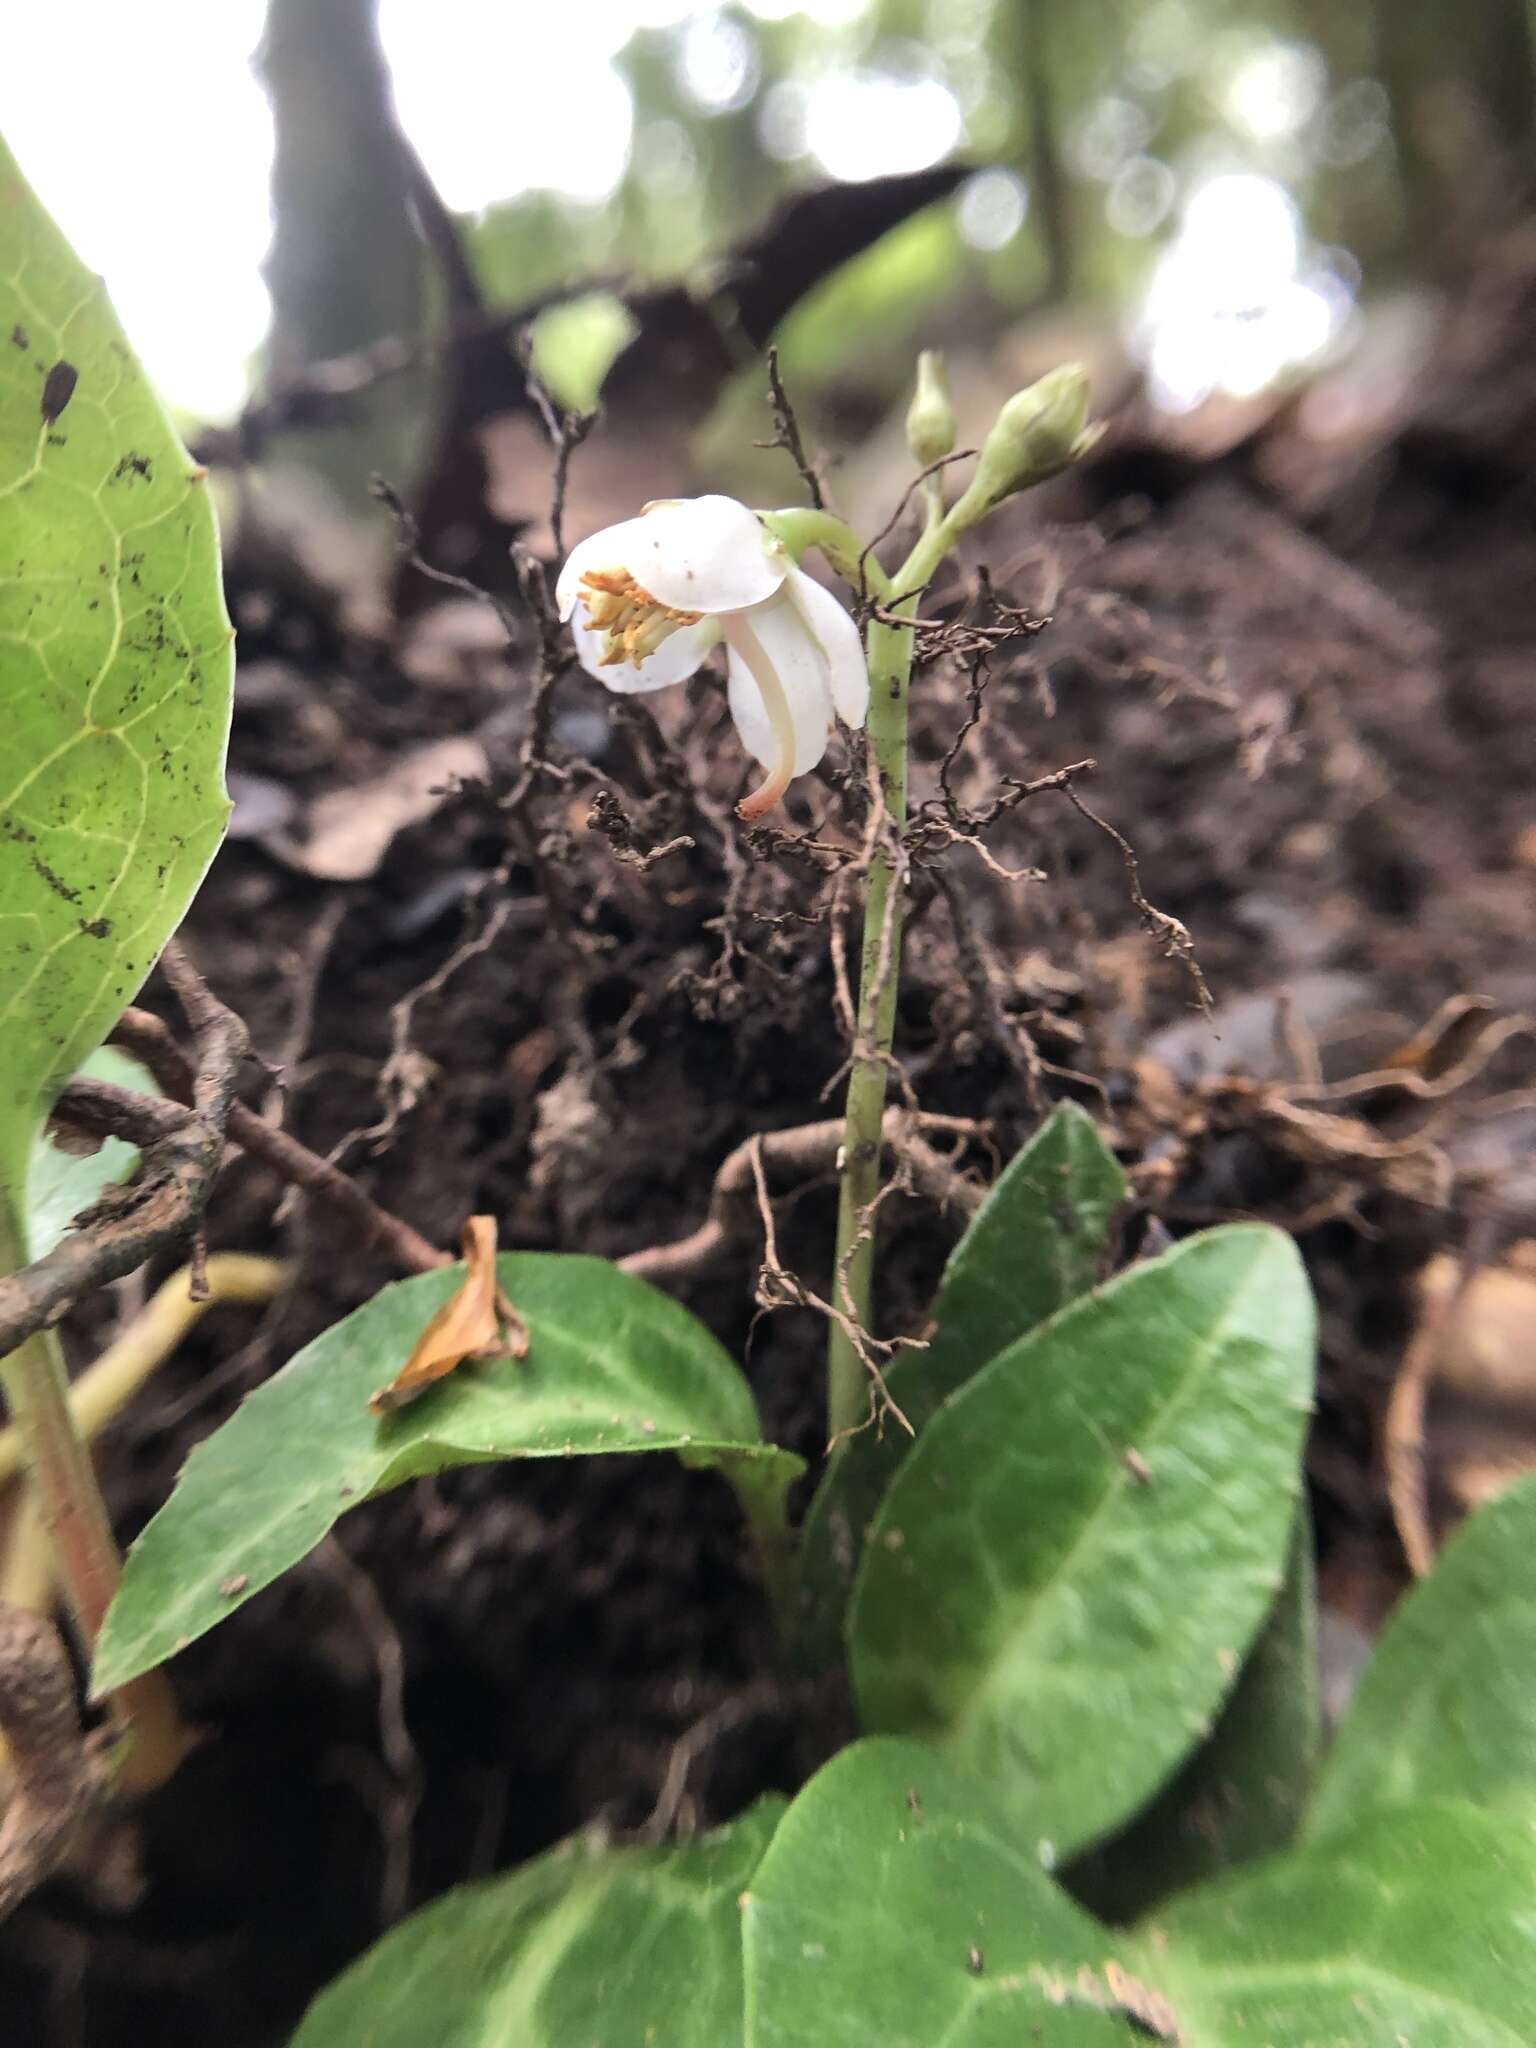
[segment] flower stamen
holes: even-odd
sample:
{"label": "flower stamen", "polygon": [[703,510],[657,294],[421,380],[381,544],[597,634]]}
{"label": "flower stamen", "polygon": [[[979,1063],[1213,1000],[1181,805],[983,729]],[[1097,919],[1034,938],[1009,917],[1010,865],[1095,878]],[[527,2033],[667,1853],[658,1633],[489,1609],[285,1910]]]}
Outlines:
{"label": "flower stamen", "polygon": [[590,627],[604,637],[599,667],[630,663],[638,667],[680,628],[700,623],[703,613],[665,605],[646,591],[626,569],[586,571],[581,577],[578,599],[586,612]]}

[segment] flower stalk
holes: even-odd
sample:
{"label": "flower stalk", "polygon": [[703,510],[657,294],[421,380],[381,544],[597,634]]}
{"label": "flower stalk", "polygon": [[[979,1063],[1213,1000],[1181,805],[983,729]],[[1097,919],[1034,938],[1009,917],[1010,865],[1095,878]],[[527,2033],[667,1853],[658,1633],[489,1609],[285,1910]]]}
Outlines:
{"label": "flower stalk", "polygon": [[[890,1072],[900,973],[905,877],[898,864],[907,820],[908,698],[916,634],[888,618],[872,620],[866,640],[871,692],[866,726],[885,816],[869,869],[861,949],[860,988],[845,1112],[833,1286],[833,1300],[856,1331],[870,1332],[884,1110]],[[1088,424],[1089,385],[1081,366],[1065,364],[1007,402],[984,443],[973,481],[946,513],[940,473],[924,478],[924,530],[902,567],[888,580],[871,561],[865,581],[898,615],[915,617],[922,592],[962,534],[1005,499],[1060,472],[1092,447],[1100,431]],[[872,1410],[868,1367],[846,1325],[835,1323],[829,1337],[827,1384],[829,1439],[833,1442],[867,1422]],[[953,445],[954,420],[941,358],[924,355],[907,424],[909,446],[917,461],[940,461]],[[846,577],[850,572],[816,527],[803,530]],[[816,512],[805,519],[826,522],[830,515]]]}
{"label": "flower stalk", "polygon": [[[845,1110],[845,1135],[841,1158],[833,1300],[860,1330],[869,1330],[876,1240],[875,1202],[879,1193],[883,1119],[894,1040],[904,911],[904,874],[899,873],[897,852],[907,823],[908,700],[915,641],[913,630],[877,619],[868,626],[867,649],[871,688],[867,730],[885,820],[869,870],[861,945],[859,999]],[[846,1328],[834,1323],[829,1340],[827,1379],[828,1437],[834,1441],[869,1418],[869,1372]],[[947,522],[931,512],[923,535],[893,579],[880,578],[887,596],[902,593],[898,613],[915,617],[921,593],[949,549],[953,535]]]}

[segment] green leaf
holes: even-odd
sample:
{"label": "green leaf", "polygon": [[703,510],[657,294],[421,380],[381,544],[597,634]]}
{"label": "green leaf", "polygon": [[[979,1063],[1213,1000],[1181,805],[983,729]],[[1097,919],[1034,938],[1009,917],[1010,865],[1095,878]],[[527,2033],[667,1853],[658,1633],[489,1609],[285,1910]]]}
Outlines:
{"label": "green leaf", "polygon": [[897,1476],[870,1536],[850,1618],[851,1663],[859,1706],[870,1731],[929,1734],[993,1789],[1000,1804],[1063,1858],[1125,1820],[1206,1734],[1281,1583],[1312,1379],[1314,1312],[1304,1272],[1291,1240],[1261,1225],[1211,1230],[1116,1278],[1001,1354],[932,1421]]}
{"label": "green leaf", "polygon": [[[90,1154],[78,1155],[64,1151],[46,1133],[40,1133],[34,1143],[27,1185],[26,1245],[29,1258],[38,1259],[58,1245],[76,1214],[98,1199],[107,1187],[125,1182],[137,1168],[141,1149],[127,1141],[108,1135]],[[81,1075],[152,1095],[160,1093],[154,1078],[140,1062],[112,1047],[101,1047],[82,1064]]]}
{"label": "green leaf", "polygon": [[1140,1931],[1179,2013],[1186,2048],[1229,2048],[1248,2041],[1266,2048],[1377,2048],[1405,2042],[1416,2048],[1527,2048],[1536,2037],[1536,1835],[1529,1826],[1447,1800],[1375,1811],[1349,1832],[1273,1859],[1176,1899]]}
{"label": "green leaf", "polygon": [[1527,1475],[1470,1517],[1452,1536],[1430,1573],[1402,1599],[1377,1644],[1361,1685],[1322,1771],[1306,1830],[1313,1836],[1353,1822],[1375,1804],[1437,1796],[1463,1798],[1479,1806],[1536,1815],[1536,1481]]}
{"label": "green leaf", "polygon": [[933,1308],[942,1341],[899,1362],[913,1384],[914,1423],[928,1418],[944,1399],[987,1361],[1098,1280],[1109,1226],[1125,1198],[1125,1177],[1088,1115],[1074,1104],[1060,1106],[1010,1162],[949,1258]]}
{"label": "green leaf", "polygon": [[1312,1785],[1320,1737],[1315,1576],[1310,1519],[1304,1500],[1298,1502],[1285,1583],[1211,1735],[1129,1829],[1076,1865],[1067,1879],[1075,1896],[1112,1921],[1130,1921],[1173,1892],[1284,1847],[1294,1838]]}
{"label": "green leaf", "polygon": [[606,1850],[590,1839],[576,1838],[512,1874],[451,1892],[395,1929],[314,2002],[293,2040],[294,2048],[559,2048],[741,2048],[742,1983],[739,1899],[785,1807],[782,1798],[766,1798],[731,1826],[687,1844]]}
{"label": "green leaf", "polygon": [[[890,1394],[918,1433],[949,1396],[968,1382],[991,1358],[1099,1280],[1109,1227],[1125,1196],[1125,1177],[1086,1113],[1071,1104],[1061,1106],[1012,1159],[948,1260],[934,1306],[935,1330],[926,1349],[897,1356],[886,1374]],[[823,1669],[840,1659],[845,1611],[867,1528],[914,1439],[889,1419],[879,1434],[871,1427],[848,1439],[830,1460],[803,1526],[796,1656],[807,1670]]]}
{"label": "green leaf", "polygon": [[232,635],[220,592],[214,518],[204,474],[193,466],[125,341],[99,280],[79,263],[0,143],[0,602],[0,697],[8,720],[0,779],[0,1033],[7,1079],[0,1103],[0,1237],[20,1237],[26,1171],[35,1135],[60,1086],[102,1039],[184,914],[221,838],[229,808],[222,781],[232,686]]}
{"label": "green leaf", "polygon": [[844,1750],[802,1790],[774,1837],[743,1901],[748,2048],[838,2048],[861,2042],[896,2048],[1013,2048],[1028,2041],[1072,2048],[1141,2040],[1111,1990],[1104,1966],[1115,1954],[1117,1939],[1076,1907],[1043,1872],[1032,1854],[997,1826],[985,1789],[970,1785],[933,1751],[915,1743],[873,1739]]}
{"label": "green leaf", "polygon": [[732,1360],[697,1319],[660,1291],[594,1257],[513,1252],[497,1262],[502,1284],[528,1323],[533,1342],[527,1359],[468,1362],[393,1417],[375,1418],[368,1396],[394,1376],[427,1319],[464,1277],[460,1265],[395,1283],[316,1339],[248,1398],[226,1424],[192,1453],[171,1496],[134,1544],[97,1647],[94,1681],[99,1692],[115,1689],[203,1633],[309,1552],[348,1508],[404,1481],[452,1466],[495,1459],[672,1449],[696,1463],[725,1463],[750,1515],[783,1514],[783,1492],[802,1467],[800,1459],[762,1443],[752,1392]]}

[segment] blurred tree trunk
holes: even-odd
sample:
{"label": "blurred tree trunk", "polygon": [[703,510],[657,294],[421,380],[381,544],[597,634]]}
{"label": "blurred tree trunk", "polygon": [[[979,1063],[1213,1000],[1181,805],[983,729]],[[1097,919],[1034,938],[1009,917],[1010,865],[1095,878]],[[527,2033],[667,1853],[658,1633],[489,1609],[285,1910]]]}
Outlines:
{"label": "blurred tree trunk", "polygon": [[1063,71],[1069,53],[1062,37],[1072,32],[1059,0],[1007,0],[994,12],[990,54],[997,70],[1011,81],[1017,108],[1017,127],[1020,139],[1015,165],[1029,189],[1029,219],[1039,239],[1045,280],[1044,298],[1057,304],[1071,296],[1075,254],[1071,188],[1062,159],[1058,123]]}
{"label": "blurred tree trunk", "polygon": [[420,246],[411,225],[408,167],[393,114],[389,78],[377,32],[375,0],[270,0],[265,40],[258,61],[273,107],[276,147],[272,185],[275,235],[265,272],[275,305],[270,366],[279,377],[316,360],[350,352],[388,334],[415,332],[422,313]]}
{"label": "blurred tree trunk", "polygon": [[[418,336],[425,318],[424,250],[412,216],[414,161],[397,127],[387,66],[377,30],[376,0],[270,0],[258,67],[271,100],[276,134],[272,189],[275,239],[264,271],[273,298],[273,323],[267,351],[267,378],[277,385],[309,364],[356,351],[389,335]],[[384,384],[371,397],[360,421],[308,436],[302,451],[290,440],[285,453],[324,475],[354,516],[372,516],[364,495],[370,469],[399,476],[416,442],[408,418],[422,404],[418,380],[409,377]]]}

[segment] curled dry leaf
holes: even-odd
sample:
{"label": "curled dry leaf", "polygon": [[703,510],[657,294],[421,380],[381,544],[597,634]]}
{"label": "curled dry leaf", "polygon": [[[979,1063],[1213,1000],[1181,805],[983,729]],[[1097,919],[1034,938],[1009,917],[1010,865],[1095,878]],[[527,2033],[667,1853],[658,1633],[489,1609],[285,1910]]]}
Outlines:
{"label": "curled dry leaf", "polygon": [[1428,1571],[1437,1547],[1437,1526],[1469,1510],[1536,1466],[1536,1246],[1527,1240],[1507,1250],[1500,1265],[1483,1265],[1439,1253],[1418,1276],[1419,1318],[1393,1388],[1385,1420],[1385,1462],[1389,1496],[1406,1555],[1416,1574]]}
{"label": "curled dry leaf", "polygon": [[430,1318],[396,1378],[370,1396],[369,1409],[382,1416],[409,1404],[467,1358],[503,1355],[526,1357],[530,1342],[527,1326],[498,1284],[496,1266],[497,1228],[494,1217],[472,1216],[464,1227],[460,1245],[467,1270],[463,1282]]}

